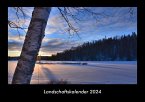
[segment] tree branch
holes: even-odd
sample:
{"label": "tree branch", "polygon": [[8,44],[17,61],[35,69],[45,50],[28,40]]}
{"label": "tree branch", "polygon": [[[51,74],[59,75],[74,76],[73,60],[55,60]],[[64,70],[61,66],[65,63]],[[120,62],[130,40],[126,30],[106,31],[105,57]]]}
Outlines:
{"label": "tree branch", "polygon": [[63,17],[67,24],[69,28],[67,30],[69,33],[70,35],[72,31],[73,35],[75,32],[80,39],[80,36],[78,34],[78,29],[74,28],[72,24],[71,25],[70,21],[67,16],[68,12],[67,12],[66,8],[64,8],[64,12],[59,6],[58,9],[62,17]]}

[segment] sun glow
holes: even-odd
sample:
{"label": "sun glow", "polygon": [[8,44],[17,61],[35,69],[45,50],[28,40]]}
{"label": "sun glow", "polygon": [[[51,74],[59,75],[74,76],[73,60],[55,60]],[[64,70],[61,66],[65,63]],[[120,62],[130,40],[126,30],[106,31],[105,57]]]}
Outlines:
{"label": "sun glow", "polygon": [[8,51],[8,56],[20,56],[21,51]]}
{"label": "sun glow", "polygon": [[[20,56],[21,51],[8,51],[8,56],[15,57],[16,56]],[[38,55],[41,56],[51,56],[51,54],[40,51]]]}

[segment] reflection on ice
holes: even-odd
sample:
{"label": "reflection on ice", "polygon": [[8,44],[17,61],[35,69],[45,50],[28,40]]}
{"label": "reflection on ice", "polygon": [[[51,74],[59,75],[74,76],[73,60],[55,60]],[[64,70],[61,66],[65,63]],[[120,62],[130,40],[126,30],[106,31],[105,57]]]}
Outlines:
{"label": "reflection on ice", "polygon": [[[32,77],[31,84],[43,84],[54,83],[61,80],[66,81],[71,84],[137,84],[137,62],[135,61],[93,61],[89,61],[85,62],[85,60],[83,63],[87,63],[87,65],[76,64],[62,64],[65,62],[60,61],[43,61],[43,63],[53,63],[51,64],[36,64],[35,67]],[[12,79],[14,71],[16,67],[17,61],[9,61],[8,64],[8,83],[11,84]],[[66,60],[65,63],[68,63]],[[59,64],[55,64],[58,63],[59,62]],[[72,63],[72,61],[70,62]],[[75,62],[74,60],[73,62]],[[80,62],[82,63],[82,61]]]}

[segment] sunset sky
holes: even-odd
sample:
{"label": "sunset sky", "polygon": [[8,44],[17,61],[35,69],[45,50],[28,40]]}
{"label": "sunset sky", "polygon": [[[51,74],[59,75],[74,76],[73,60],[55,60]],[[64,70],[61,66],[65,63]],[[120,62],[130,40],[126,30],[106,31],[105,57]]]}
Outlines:
{"label": "sunset sky", "polygon": [[[45,36],[43,40],[39,54],[39,55],[44,56],[51,56],[52,54],[56,54],[57,52],[61,52],[72,47],[78,46],[84,43],[85,42],[101,39],[105,37],[111,37],[131,34],[133,32],[137,32],[137,9],[135,6],[133,12],[129,13],[130,9],[129,7],[92,7],[88,9],[90,9],[94,12],[95,12],[102,15],[97,15],[97,21],[95,20],[93,16],[87,13],[82,16],[82,14],[78,14],[75,10],[72,10],[72,13],[76,14],[82,20],[77,23],[74,20],[70,19],[71,23],[79,30],[78,35],[79,33],[80,38],[75,34],[70,35],[67,31],[66,33],[67,25],[66,23],[59,13],[58,9],[55,7],[53,7],[50,14],[47,24],[45,32]],[[13,29],[8,26],[8,56],[19,56],[21,51],[27,30],[27,29],[23,30],[19,29],[20,30],[14,29]],[[8,19],[12,21],[14,21],[19,25],[25,28],[27,28],[29,24],[31,17],[33,9],[33,7],[24,7],[23,9],[26,16],[24,18],[21,12],[18,14],[19,18],[19,21],[16,15],[16,10],[9,6],[8,11]]]}

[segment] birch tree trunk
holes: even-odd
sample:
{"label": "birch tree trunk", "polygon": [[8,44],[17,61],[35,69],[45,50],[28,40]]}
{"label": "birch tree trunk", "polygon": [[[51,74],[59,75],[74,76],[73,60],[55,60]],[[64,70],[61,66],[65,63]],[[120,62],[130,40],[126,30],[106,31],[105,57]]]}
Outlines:
{"label": "birch tree trunk", "polygon": [[13,84],[30,84],[31,79],[33,71],[35,66],[35,61],[36,63],[38,53],[41,45],[42,39],[43,39],[46,26],[51,9],[51,7],[35,7],[33,12],[32,14],[32,18],[29,26],[28,29],[23,46],[21,53],[20,58],[18,61],[17,67],[16,67],[13,78],[12,83]]}

